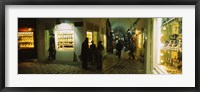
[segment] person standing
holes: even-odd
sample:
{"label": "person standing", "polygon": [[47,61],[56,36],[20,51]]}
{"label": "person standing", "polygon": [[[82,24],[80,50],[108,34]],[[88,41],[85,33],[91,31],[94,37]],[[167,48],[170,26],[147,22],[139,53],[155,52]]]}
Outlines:
{"label": "person standing", "polygon": [[92,44],[90,46],[90,57],[92,62],[94,63],[95,61],[96,48],[96,46],[92,40],[91,42]]}
{"label": "person standing", "polygon": [[48,50],[49,52],[49,60],[51,61],[55,59],[55,55],[54,57],[55,53],[55,48],[53,44],[51,44]]}
{"label": "person standing", "polygon": [[54,34],[51,34],[50,41],[49,53],[51,60],[55,60],[56,58],[56,54],[55,43]]}
{"label": "person standing", "polygon": [[81,53],[82,67],[84,69],[88,69],[88,63],[89,49],[88,42],[88,38],[85,38],[85,40],[82,44]]}
{"label": "person standing", "polygon": [[130,59],[135,59],[134,54],[135,49],[135,45],[134,42],[131,42],[130,45],[130,49],[129,56],[130,54]]}
{"label": "person standing", "polygon": [[102,69],[102,56],[103,58],[102,52],[104,49],[103,44],[102,46],[102,41],[98,41],[97,52],[97,69]]}
{"label": "person standing", "polygon": [[122,44],[120,39],[116,45],[117,53],[119,60],[121,57],[121,51],[123,47],[123,45]]}
{"label": "person standing", "polygon": [[119,39],[116,39],[115,44],[116,53],[115,53],[117,57],[118,54],[117,45],[119,41],[117,40]]}
{"label": "person standing", "polygon": [[53,44],[53,60],[57,59],[56,58],[56,53],[55,44]]}

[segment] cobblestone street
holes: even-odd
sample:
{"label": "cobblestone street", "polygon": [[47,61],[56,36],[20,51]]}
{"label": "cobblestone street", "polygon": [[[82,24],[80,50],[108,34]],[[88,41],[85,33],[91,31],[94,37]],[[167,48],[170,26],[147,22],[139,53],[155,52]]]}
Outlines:
{"label": "cobblestone street", "polygon": [[143,63],[139,60],[133,60],[129,59],[128,52],[124,53],[122,53],[122,56],[119,60],[116,55],[112,54],[108,54],[103,57],[103,69],[101,70],[96,70],[94,66],[95,65],[89,65],[90,70],[83,70],[81,67],[81,63],[79,62],[64,62],[58,61],[50,62],[42,62],[44,63],[38,62],[23,62],[19,63],[18,68],[18,73],[21,74],[144,74],[144,67]]}

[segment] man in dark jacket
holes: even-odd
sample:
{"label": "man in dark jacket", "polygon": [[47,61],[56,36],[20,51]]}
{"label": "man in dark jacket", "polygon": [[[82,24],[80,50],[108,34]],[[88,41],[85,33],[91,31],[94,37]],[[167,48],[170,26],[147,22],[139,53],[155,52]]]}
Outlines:
{"label": "man in dark jacket", "polygon": [[82,44],[81,54],[82,66],[83,69],[88,69],[88,64],[86,63],[88,63],[89,49],[88,42],[88,38],[85,38],[85,40]]}
{"label": "man in dark jacket", "polygon": [[120,40],[119,40],[117,44],[116,45],[117,52],[118,58],[121,58],[121,51],[123,47],[123,46]]}

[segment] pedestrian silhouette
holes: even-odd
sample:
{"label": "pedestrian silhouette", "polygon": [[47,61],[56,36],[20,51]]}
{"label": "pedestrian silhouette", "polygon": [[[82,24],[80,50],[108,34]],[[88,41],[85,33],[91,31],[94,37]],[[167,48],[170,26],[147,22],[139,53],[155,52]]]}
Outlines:
{"label": "pedestrian silhouette", "polygon": [[102,46],[102,41],[98,41],[97,52],[97,69],[102,69],[102,56],[103,58],[102,52],[104,49],[103,44]]}
{"label": "pedestrian silhouette", "polygon": [[55,60],[55,56],[56,52],[54,44],[51,44],[48,50],[49,52],[49,58],[48,58],[50,61]]}
{"label": "pedestrian silhouette", "polygon": [[90,60],[93,64],[95,62],[95,58],[96,50],[96,46],[92,40],[91,42],[92,44],[90,46]]}
{"label": "pedestrian silhouette", "polygon": [[85,40],[82,44],[81,54],[82,68],[84,69],[88,69],[88,62],[89,52],[88,39],[89,38],[85,38]]}
{"label": "pedestrian silhouette", "polygon": [[130,45],[130,49],[129,56],[130,54],[130,59],[135,59],[134,54],[135,49],[135,45],[134,42],[131,42]]}
{"label": "pedestrian silhouette", "polygon": [[123,45],[122,44],[120,39],[116,45],[117,53],[119,60],[121,57],[121,51],[123,47]]}

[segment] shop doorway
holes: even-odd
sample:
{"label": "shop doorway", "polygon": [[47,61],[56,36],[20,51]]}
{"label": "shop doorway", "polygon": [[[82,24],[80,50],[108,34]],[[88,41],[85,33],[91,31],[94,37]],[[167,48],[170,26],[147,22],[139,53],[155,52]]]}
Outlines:
{"label": "shop doorway", "polygon": [[55,26],[54,32],[55,36],[55,40],[56,56],[56,60],[59,61],[73,61],[74,59],[74,25],[71,23],[62,23],[60,24]]}

